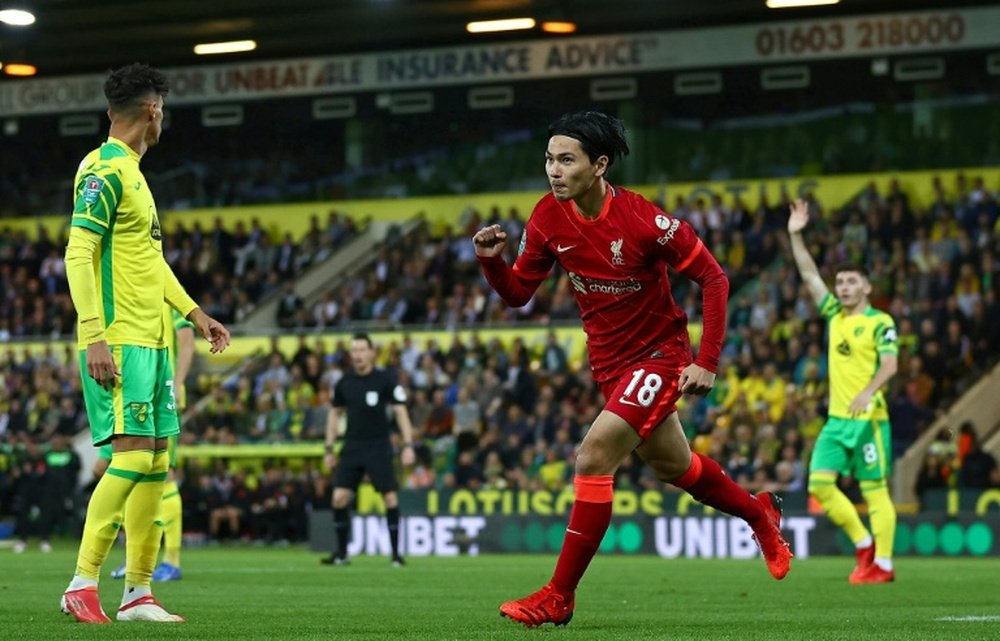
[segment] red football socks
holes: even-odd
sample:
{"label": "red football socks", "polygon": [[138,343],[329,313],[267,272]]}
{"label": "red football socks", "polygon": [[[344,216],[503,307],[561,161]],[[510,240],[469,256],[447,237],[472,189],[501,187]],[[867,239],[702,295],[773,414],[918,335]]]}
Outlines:
{"label": "red football socks", "polygon": [[576,497],[571,513],[560,555],[551,582],[563,594],[572,594],[597,551],[611,521],[613,493],[613,476],[593,476],[577,475],[574,481]]}
{"label": "red football socks", "polygon": [[690,467],[682,476],[672,482],[672,484],[686,491],[699,502],[731,515],[742,518],[753,526],[766,516],[761,505],[750,492],[742,488],[729,477],[717,462],[710,458],[697,453],[692,453]]}

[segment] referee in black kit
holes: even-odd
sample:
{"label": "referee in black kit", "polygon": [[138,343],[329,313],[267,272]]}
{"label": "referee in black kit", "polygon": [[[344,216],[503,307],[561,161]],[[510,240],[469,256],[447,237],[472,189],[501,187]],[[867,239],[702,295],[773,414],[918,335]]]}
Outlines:
{"label": "referee in black kit", "polygon": [[[359,485],[366,472],[375,488],[382,496],[385,504],[392,552],[392,566],[399,567],[405,564],[398,550],[400,513],[390,434],[391,428],[388,412],[390,406],[405,442],[400,458],[403,466],[412,465],[415,459],[412,443],[413,431],[406,405],[406,394],[393,375],[381,368],[374,368],[375,351],[370,337],[365,333],[357,333],[352,337],[350,351],[352,370],[344,375],[335,387],[326,428],[325,461],[328,469],[336,469],[332,502],[334,524],[337,536],[337,548],[321,563],[331,565],[348,564],[347,551],[351,527],[349,508]],[[342,411],[347,412],[347,426],[339,462],[333,450]]]}

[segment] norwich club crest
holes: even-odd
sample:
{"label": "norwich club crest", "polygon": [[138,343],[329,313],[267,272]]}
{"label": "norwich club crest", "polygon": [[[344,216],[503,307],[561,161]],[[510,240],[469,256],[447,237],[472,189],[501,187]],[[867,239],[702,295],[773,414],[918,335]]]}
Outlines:
{"label": "norwich club crest", "polygon": [[148,404],[144,403],[134,402],[130,404],[130,412],[133,419],[142,425],[147,420],[148,414]]}

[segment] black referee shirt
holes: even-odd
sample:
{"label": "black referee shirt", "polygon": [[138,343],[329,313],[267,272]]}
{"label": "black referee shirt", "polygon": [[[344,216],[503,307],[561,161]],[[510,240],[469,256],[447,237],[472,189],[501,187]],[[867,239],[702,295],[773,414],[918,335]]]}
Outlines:
{"label": "black referee shirt", "polygon": [[406,403],[406,394],[402,387],[397,383],[395,375],[381,368],[375,368],[366,375],[360,376],[353,372],[346,373],[335,386],[332,402],[333,407],[346,408],[347,420],[347,429],[344,437],[346,442],[385,440],[389,439],[392,422],[389,415],[389,406]]}

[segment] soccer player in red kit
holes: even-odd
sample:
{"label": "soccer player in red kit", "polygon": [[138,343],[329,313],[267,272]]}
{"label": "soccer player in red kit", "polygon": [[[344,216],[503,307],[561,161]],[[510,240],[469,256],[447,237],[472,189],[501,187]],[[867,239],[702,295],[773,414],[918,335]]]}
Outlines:
{"label": "soccer player in red kit", "polygon": [[[780,498],[766,492],[754,495],[737,485],[713,459],[691,452],[675,410],[681,394],[705,395],[712,389],[725,331],[728,281],[720,266],[687,223],[669,216],[641,196],[610,184],[605,175],[615,160],[629,152],[620,120],[596,111],[563,115],[550,126],[545,168],[552,191],[538,202],[525,228],[513,269],[501,257],[508,236],[498,224],[480,229],[473,238],[478,258],[488,281],[506,303],[517,308],[527,303],[556,261],[568,273],[587,336],[592,369],[607,404],[588,431],[578,451],[574,481],[576,497],[553,578],[536,593],[500,605],[500,614],[530,627],[549,622],[564,626],[573,616],[575,590],[611,522],[614,475],[622,460],[635,449],[661,480],[685,490],[702,503],[748,521],[772,575],[779,580],[788,573],[792,554],[780,531]],[[697,358],[693,362],[685,312],[672,299],[667,266],[697,282],[703,290],[703,336]]]}

